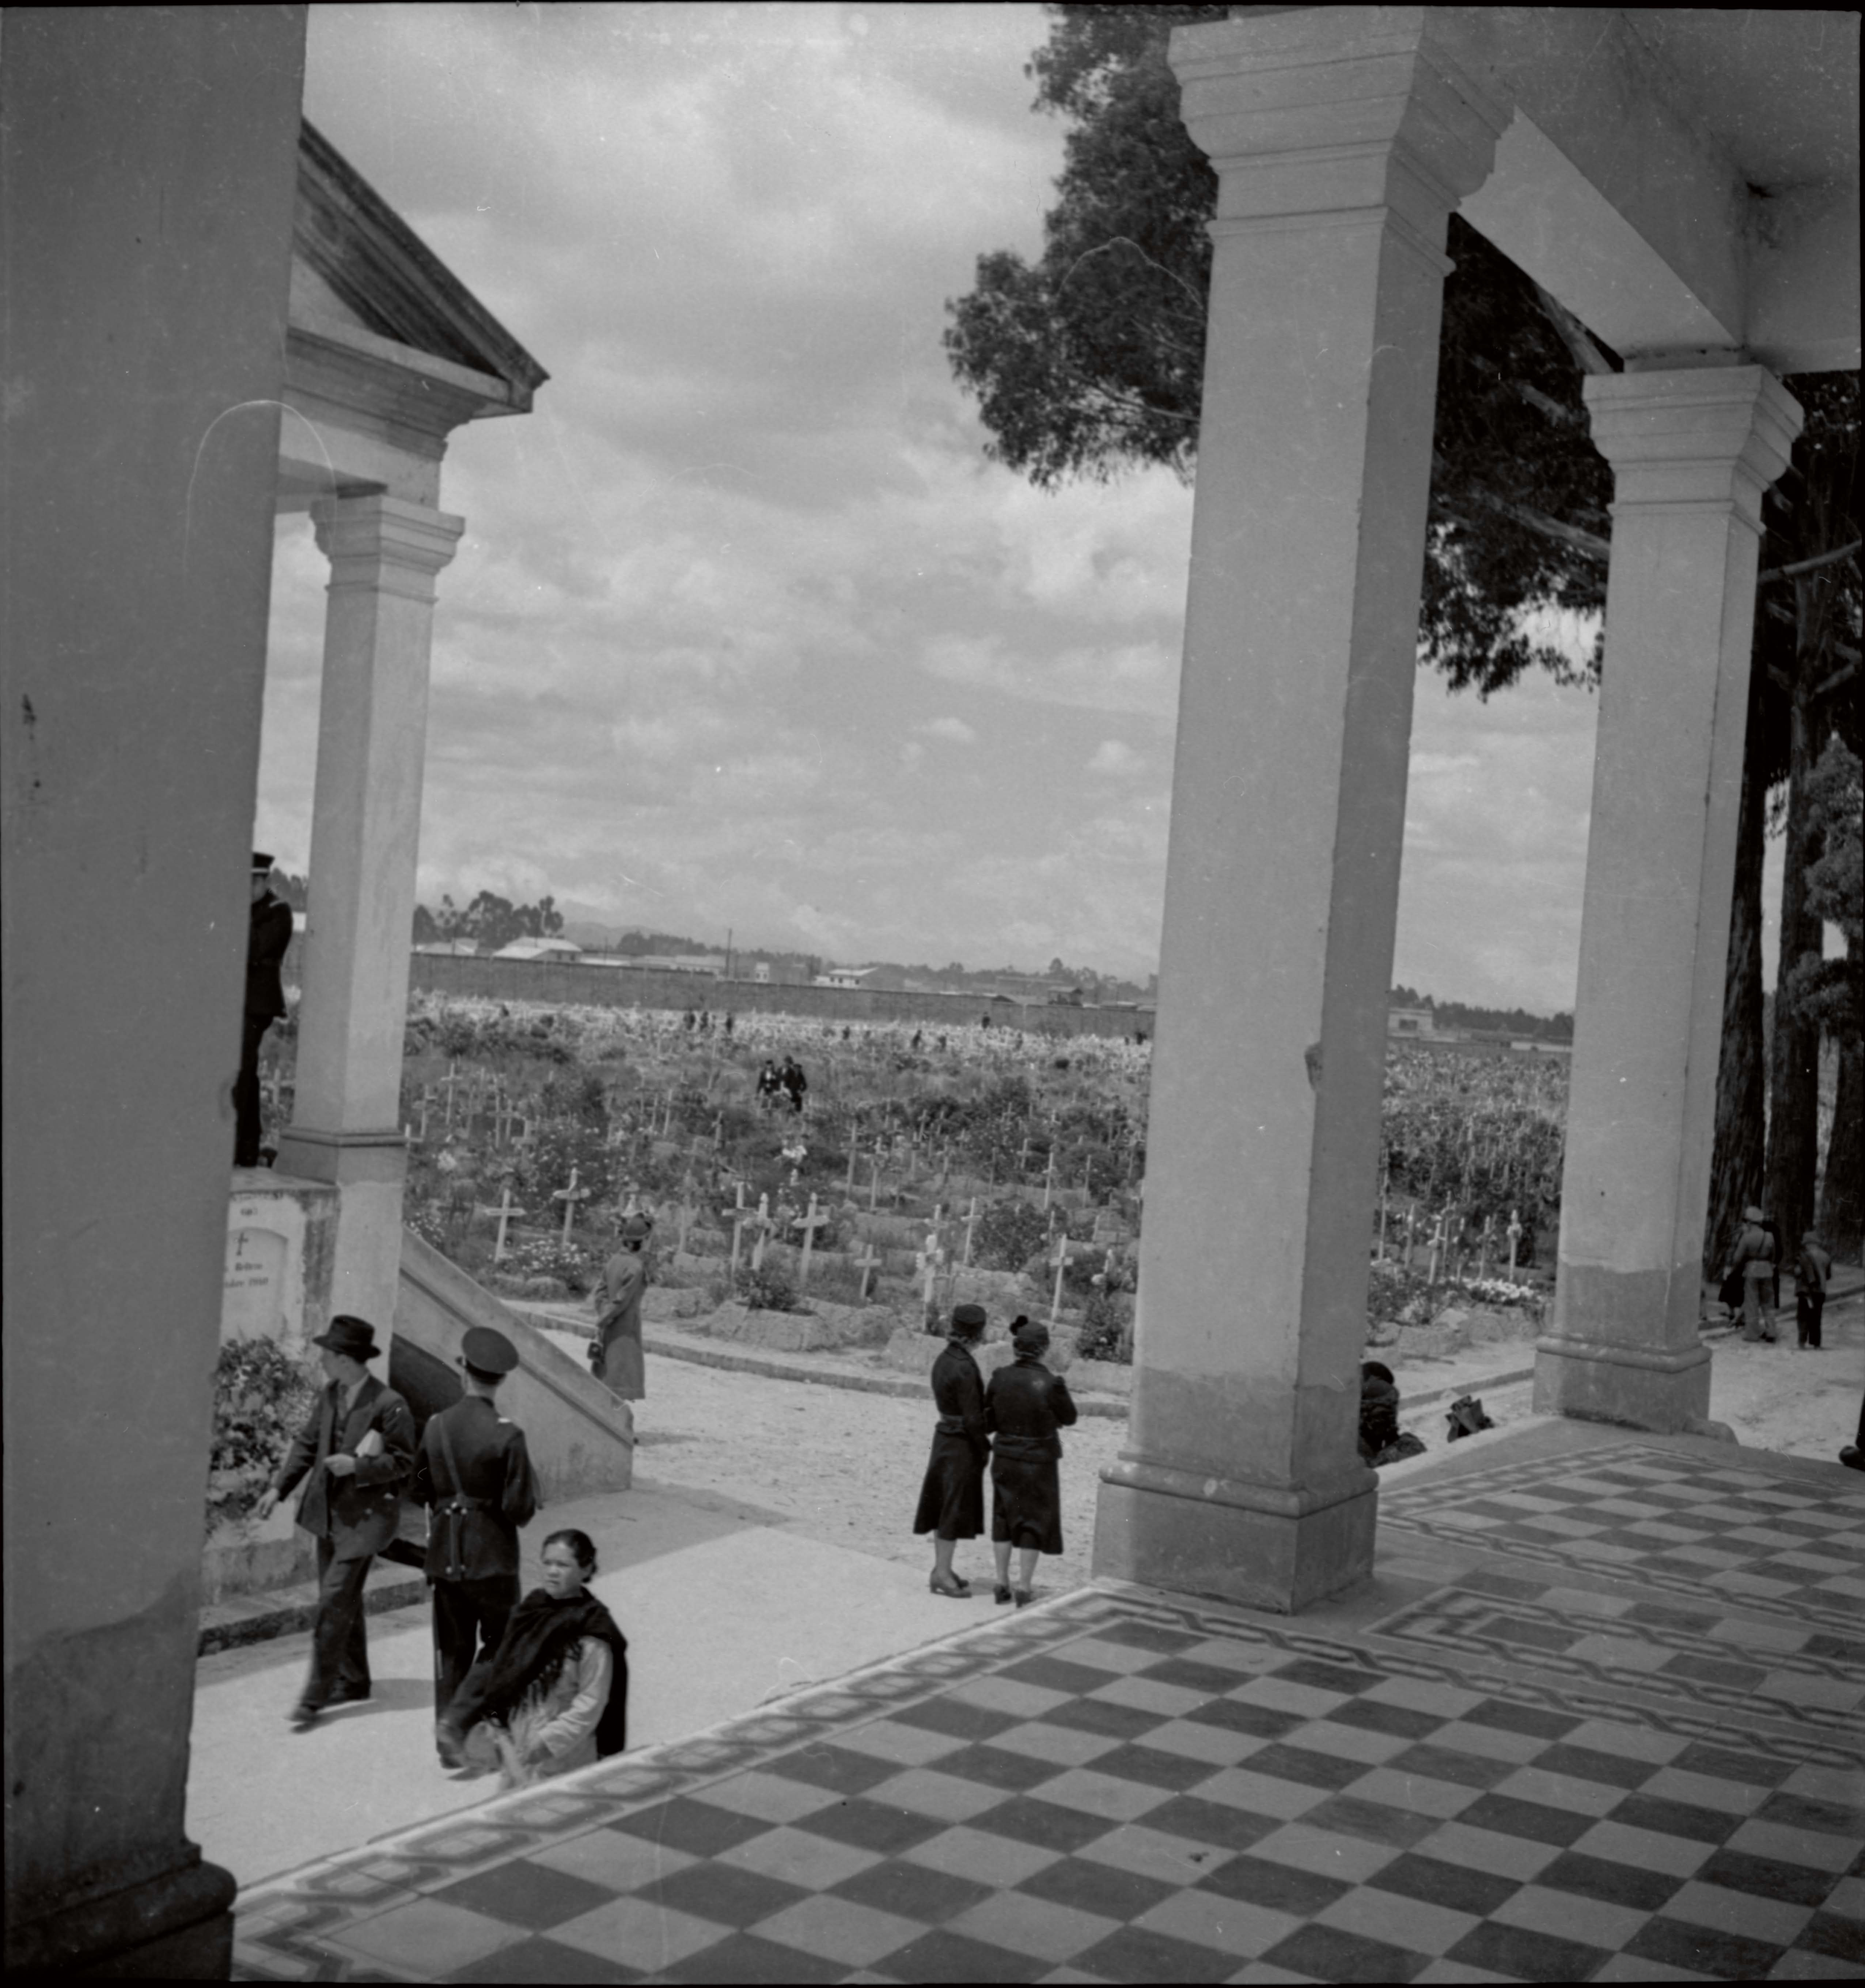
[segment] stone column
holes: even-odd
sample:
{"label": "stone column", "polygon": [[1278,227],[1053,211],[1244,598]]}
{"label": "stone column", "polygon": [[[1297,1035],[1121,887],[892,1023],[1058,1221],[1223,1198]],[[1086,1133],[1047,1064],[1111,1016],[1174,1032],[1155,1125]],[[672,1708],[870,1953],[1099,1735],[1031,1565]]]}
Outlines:
{"label": "stone column", "polygon": [[384,1339],[392,1328],[400,1259],[405,1141],[400,1123],[400,1087],[420,823],[435,576],[451,559],[465,521],[397,498],[375,495],[322,500],[312,509],[319,544],[331,560],[293,1123],[280,1144],[281,1168],[341,1188],[332,1278],[331,1309],[369,1318]]}
{"label": "stone column", "polygon": [[1448,213],[1485,178],[1506,113],[1435,46],[1431,9],[1329,7],[1179,29],[1171,45],[1188,123],[1220,174],[1149,1134],[1130,1445],[1103,1477],[1094,1557],[1096,1572],[1291,1611],[1360,1578],[1371,1566],[1377,1479],[1357,1455],[1359,1387],[1428,485]]}
{"label": "stone column", "polygon": [[1,336],[8,387],[0,617],[0,810],[5,1303],[4,1354],[5,1966],[8,1978],[227,1978],[235,1881],[202,1858],[184,1827],[232,1137],[230,1085],[238,1061],[301,99],[306,12],[292,6],[15,8],[5,15],[0,215],[8,298]]}
{"label": "stone column", "polygon": [[1802,411],[1779,383],[1759,366],[1731,366],[1597,376],[1585,382],[1595,442],[1613,466],[1616,485],[1604,664],[1583,913],[1554,1318],[1537,1351],[1535,1408],[1674,1432],[1708,1414],[1711,1356],[1698,1337],[1701,1251],[1713,1134],[1762,493],[1786,467]]}

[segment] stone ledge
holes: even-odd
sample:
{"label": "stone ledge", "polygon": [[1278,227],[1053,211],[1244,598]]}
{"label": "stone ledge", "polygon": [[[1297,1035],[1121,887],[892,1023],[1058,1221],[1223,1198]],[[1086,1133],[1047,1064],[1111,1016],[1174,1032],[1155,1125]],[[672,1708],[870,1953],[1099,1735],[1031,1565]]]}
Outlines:
{"label": "stone ledge", "polygon": [[[266,1592],[231,1596],[201,1611],[198,1655],[206,1655],[310,1630],[316,1613],[318,1585],[312,1580]],[[377,1615],[426,1600],[428,1586],[422,1573],[379,1557],[370,1570],[364,1595],[364,1614]]]}

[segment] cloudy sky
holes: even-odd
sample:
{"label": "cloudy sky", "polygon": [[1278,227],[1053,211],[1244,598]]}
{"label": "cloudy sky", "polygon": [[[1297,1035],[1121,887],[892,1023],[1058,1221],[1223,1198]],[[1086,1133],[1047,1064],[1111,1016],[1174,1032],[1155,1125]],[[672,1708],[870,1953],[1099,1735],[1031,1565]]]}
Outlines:
{"label": "cloudy sky", "polygon": [[[1141,977],[1157,964],[1191,497],[1164,472],[1044,496],[982,456],[983,431],[951,380],[940,343],[945,299],[968,290],[981,251],[1036,248],[1063,133],[1032,111],[1023,65],[1046,32],[1036,6],[319,6],[311,9],[306,113],[552,374],[530,417],[475,424],[451,445],[442,499],[468,531],[440,586],[421,850],[423,899],[488,887],[528,900],[547,890],[583,917],[863,958],[1042,967],[1052,957]],[[1563,1008],[1573,999],[1595,705],[1540,682],[1481,706],[1420,682],[1395,977],[1444,998]],[[307,860],[324,568],[302,517],[280,524],[258,833],[295,869]]]}

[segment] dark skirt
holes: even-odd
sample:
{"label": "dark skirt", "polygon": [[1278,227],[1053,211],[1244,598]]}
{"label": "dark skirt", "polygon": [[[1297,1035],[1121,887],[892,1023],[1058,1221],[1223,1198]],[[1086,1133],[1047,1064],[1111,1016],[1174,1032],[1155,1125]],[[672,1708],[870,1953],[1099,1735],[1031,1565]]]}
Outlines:
{"label": "dark skirt", "polygon": [[1059,1466],[1054,1459],[1023,1459],[999,1454],[993,1455],[992,1467],[993,1503],[991,1537],[995,1542],[1035,1548],[1044,1554],[1057,1555],[1063,1551],[1059,1507]]}
{"label": "dark skirt", "polygon": [[936,1431],[914,1522],[915,1535],[931,1532],[941,1540],[961,1540],[977,1537],[984,1530],[983,1468],[965,1435]]}

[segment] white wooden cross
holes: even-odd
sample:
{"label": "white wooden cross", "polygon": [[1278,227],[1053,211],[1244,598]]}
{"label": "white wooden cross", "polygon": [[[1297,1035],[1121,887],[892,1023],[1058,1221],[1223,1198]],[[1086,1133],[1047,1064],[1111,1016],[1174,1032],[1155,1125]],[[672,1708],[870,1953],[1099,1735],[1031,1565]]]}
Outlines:
{"label": "white wooden cross", "polygon": [[730,1276],[735,1281],[741,1256],[742,1232],[746,1224],[754,1218],[745,1207],[743,1185],[738,1185],[736,1205],[725,1211],[725,1218],[732,1222],[732,1239],[729,1270]]}
{"label": "white wooden cross", "polygon": [[855,1259],[855,1266],[861,1273],[860,1293],[861,1301],[864,1303],[868,1301],[871,1279],[873,1273],[880,1266],[881,1259],[874,1249],[871,1242],[865,1242],[861,1255]]}
{"label": "white wooden cross", "polygon": [[475,1209],[475,1214],[497,1215],[498,1227],[492,1259],[495,1263],[502,1261],[506,1255],[507,1229],[511,1217],[519,1211],[512,1200],[509,1180],[503,1185],[501,1202],[495,1206],[488,1205]]}
{"label": "white wooden cross", "polygon": [[456,1063],[450,1062],[448,1077],[439,1082],[446,1095],[445,1127],[451,1131],[453,1122],[456,1090],[458,1086],[471,1080],[458,1076]]}
{"label": "white wooden cross", "polygon": [[1438,1281],[1440,1270],[1445,1259],[1448,1212],[1447,1209],[1437,1218],[1431,1239],[1429,1261],[1427,1270],[1427,1283],[1434,1284]]}
{"label": "white wooden cross", "polygon": [[591,1198],[593,1190],[579,1188],[579,1169],[573,1165],[570,1179],[566,1188],[553,1192],[552,1199],[563,1201],[565,1205],[562,1239],[566,1246],[570,1239],[577,1202]]}
{"label": "white wooden cross", "polygon": [[751,1268],[755,1271],[761,1268],[770,1234],[774,1226],[769,1214],[768,1194],[761,1194],[756,1215],[751,1219],[756,1233],[751,1261]]}
{"label": "white wooden cross", "polygon": [[1071,1244],[1065,1228],[1058,1239],[1054,1264],[1056,1272],[1049,1324],[1055,1326],[1059,1320],[1063,1285]]}
{"label": "white wooden cross", "polygon": [[924,1243],[916,1258],[916,1266],[921,1272],[924,1279],[923,1299],[925,1304],[931,1306],[935,1300],[938,1276],[944,1260],[944,1255],[935,1229],[928,1232]]}
{"label": "white wooden cross", "polygon": [[1046,1176],[1043,1207],[1046,1209],[1050,1206],[1054,1188],[1056,1151],[1052,1142]]}
{"label": "white wooden cross", "polygon": [[963,1264],[968,1268],[972,1262],[974,1233],[978,1215],[978,1200],[975,1195],[971,1199],[966,1223],[963,1257]]}
{"label": "white wooden cross", "polygon": [[818,1197],[813,1192],[809,1198],[807,1213],[793,1219],[790,1226],[803,1232],[798,1281],[799,1290],[806,1288],[811,1263],[815,1231],[829,1224],[833,1219],[826,1211],[818,1212]]}
{"label": "white wooden cross", "polygon": [[1512,1209],[1510,1221],[1506,1231],[1509,1239],[1509,1273],[1511,1282],[1515,1281],[1517,1275],[1518,1253],[1521,1238],[1525,1231],[1519,1220],[1519,1210]]}

